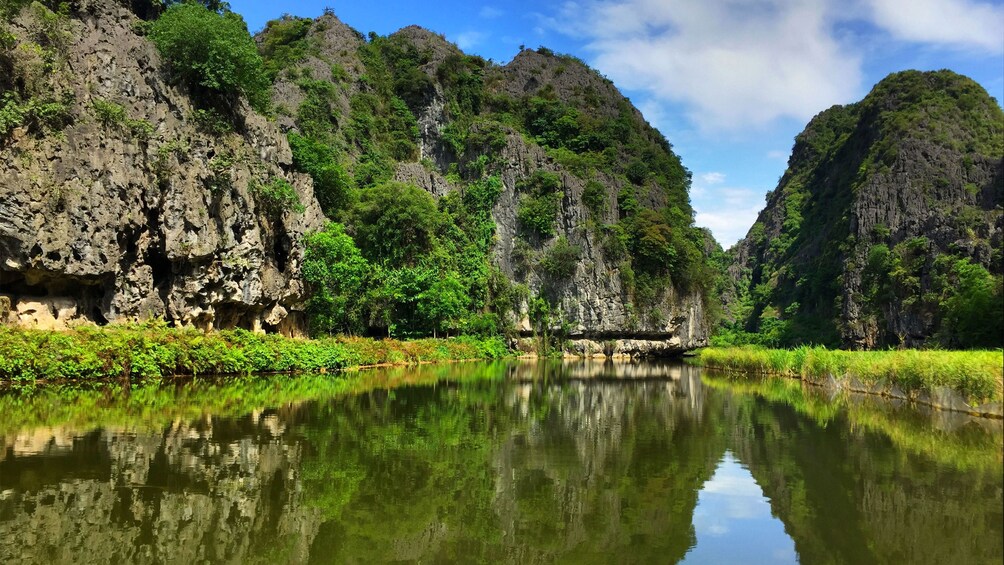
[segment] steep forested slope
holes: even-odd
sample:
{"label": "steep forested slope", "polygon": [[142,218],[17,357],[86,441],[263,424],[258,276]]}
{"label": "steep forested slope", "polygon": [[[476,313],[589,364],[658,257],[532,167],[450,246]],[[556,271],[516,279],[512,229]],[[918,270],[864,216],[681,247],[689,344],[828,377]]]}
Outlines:
{"label": "steep forested slope", "polygon": [[704,343],[711,275],[704,258],[709,236],[695,227],[687,193],[691,177],[667,142],[608,81],[573,57],[526,49],[504,67],[464,53],[435,33],[411,26],[387,37],[359,35],[329,12],[315,20],[287,17],[271,22],[251,41],[240,17],[214,2],[153,4],[104,0],[60,4],[5,0],[2,4],[0,147],[2,154],[0,208],[0,291],[12,302],[15,321],[59,326],[77,320],[101,323],[156,316],[175,322],[219,327],[278,328],[283,319],[287,330],[411,335],[520,332],[577,337],[581,348],[608,348],[679,350]]}
{"label": "steep forested slope", "polygon": [[[333,285],[324,261],[314,262],[319,276],[307,275],[319,291],[311,305],[322,331],[371,331],[383,327],[398,333],[499,331],[516,321],[522,331],[560,330],[568,336],[603,339],[617,337],[680,338],[675,347],[704,340],[704,297],[711,278],[703,256],[706,234],[693,227],[688,195],[690,176],[661,134],[652,129],[614,86],[575,58],[526,49],[504,67],[464,53],[438,35],[413,26],[386,37],[362,37],[329,13],[316,20],[288,18],[272,22],[256,37],[275,78],[274,101],[279,123],[287,128],[296,166],[313,176],[317,196],[328,217],[343,224],[316,246],[317,256],[352,257],[351,283]],[[405,217],[414,220],[407,233],[398,229]]]}
{"label": "steep forested slope", "polygon": [[787,169],[747,236],[732,250],[734,261],[729,270],[737,286],[728,308],[736,323],[725,332],[729,338],[750,339],[742,331],[757,331],[760,335],[752,339],[773,343],[819,342],[859,347],[940,343],[946,346],[999,346],[1002,342],[1001,259],[1004,134],[1004,117],[998,104],[974,81],[949,71],[927,72],[907,71],[887,76],[860,103],[833,107],[817,115],[797,138]]}

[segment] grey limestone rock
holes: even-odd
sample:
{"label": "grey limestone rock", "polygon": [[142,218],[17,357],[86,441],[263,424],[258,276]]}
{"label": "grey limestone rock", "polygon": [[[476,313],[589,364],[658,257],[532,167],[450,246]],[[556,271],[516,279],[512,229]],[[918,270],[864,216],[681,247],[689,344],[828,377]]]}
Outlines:
{"label": "grey limestone rock", "polygon": [[[299,278],[303,234],[324,224],[308,177],[290,172],[291,152],[279,128],[241,103],[237,133],[216,136],[200,132],[191,118],[195,109],[189,95],[169,82],[155,46],[132,29],[138,21],[131,11],[112,1],[93,2],[89,12],[72,21],[72,40],[66,51],[66,79],[73,89],[72,122],[61,133],[38,138],[16,132],[0,151],[0,292],[10,296],[20,324],[41,327],[60,327],[70,320],[102,323],[161,317],[177,323],[202,327],[277,327],[283,318],[275,313],[300,310],[303,290]],[[293,185],[305,210],[301,214],[291,210],[276,214],[261,205],[253,186],[280,178]],[[119,124],[101,122],[94,109],[102,101],[122,106],[128,119],[149,124],[151,133],[141,136]],[[287,325],[287,333],[303,332]]]}

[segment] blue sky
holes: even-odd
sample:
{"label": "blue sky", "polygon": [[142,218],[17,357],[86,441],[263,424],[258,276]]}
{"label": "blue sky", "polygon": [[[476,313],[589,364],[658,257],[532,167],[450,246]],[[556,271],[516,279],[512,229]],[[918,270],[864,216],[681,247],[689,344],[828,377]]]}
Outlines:
{"label": "blue sky", "polygon": [[401,0],[268,2],[231,1],[232,9],[244,16],[252,33],[285,12],[315,18],[329,5],[343,22],[364,33],[388,34],[413,23],[443,34],[466,52],[506,64],[523,45],[532,48],[542,46],[578,56],[612,80],[668,139],[693,175],[692,199],[698,224],[709,228],[726,248],[745,235],[786,166],[793,140],[812,116],[830,106],[858,101],[888,73],[908,69],[931,70],[946,68],[974,78],[1000,102],[1004,97],[1004,0],[574,0],[550,2],[452,0],[427,3]]}

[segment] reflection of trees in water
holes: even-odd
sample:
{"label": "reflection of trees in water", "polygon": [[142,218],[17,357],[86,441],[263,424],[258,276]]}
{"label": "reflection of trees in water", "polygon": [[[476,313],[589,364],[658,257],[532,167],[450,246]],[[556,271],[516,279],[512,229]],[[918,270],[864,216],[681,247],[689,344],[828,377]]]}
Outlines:
{"label": "reflection of trees in water", "polygon": [[692,518],[699,490],[728,448],[750,469],[795,542],[802,562],[999,561],[1002,526],[1000,466],[963,473],[889,445],[886,435],[865,431],[837,410],[820,419],[744,390],[704,386],[697,369],[683,366],[545,362],[537,364],[440,366],[372,373],[370,382],[387,390],[358,385],[357,394],[238,417],[179,421],[150,433],[132,428],[36,433],[6,441],[7,454],[0,458],[0,562],[50,562],[67,561],[190,562],[202,559],[252,562],[519,561],[675,562],[695,543]]}
{"label": "reflection of trees in water", "polygon": [[620,562],[672,562],[681,558],[696,540],[691,520],[700,487],[710,476],[725,449],[705,413],[713,408],[706,405],[696,372],[676,365],[669,380],[624,382],[629,371],[605,374],[614,367],[572,365],[554,381],[539,380],[523,382],[510,392],[507,402],[523,419],[495,453],[497,499],[494,504],[515,562],[558,559],[578,561],[605,561],[616,555]]}
{"label": "reflection of trees in water", "polygon": [[305,431],[317,452],[305,464],[306,489],[328,512],[313,549],[318,560],[469,560],[533,562],[561,559],[607,559],[617,551],[625,561],[680,558],[694,541],[691,518],[699,486],[710,476],[723,450],[703,416],[702,392],[697,379],[624,382],[579,379],[552,365],[533,368],[536,380],[524,380],[521,365],[509,370],[509,381],[373,392],[319,410],[316,431]]}

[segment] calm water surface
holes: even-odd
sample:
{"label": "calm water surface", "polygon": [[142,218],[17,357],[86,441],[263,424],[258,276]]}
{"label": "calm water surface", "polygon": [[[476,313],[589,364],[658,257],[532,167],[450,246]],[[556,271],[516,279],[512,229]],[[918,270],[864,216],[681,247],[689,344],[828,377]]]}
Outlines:
{"label": "calm water surface", "polygon": [[589,363],[471,364],[376,371],[351,377],[279,377],[76,390],[7,391],[0,399],[0,563],[381,563],[385,562],[644,563],[1001,563],[1004,558],[1001,422],[923,411],[869,398],[828,395],[790,380],[737,381],[682,365]]}

